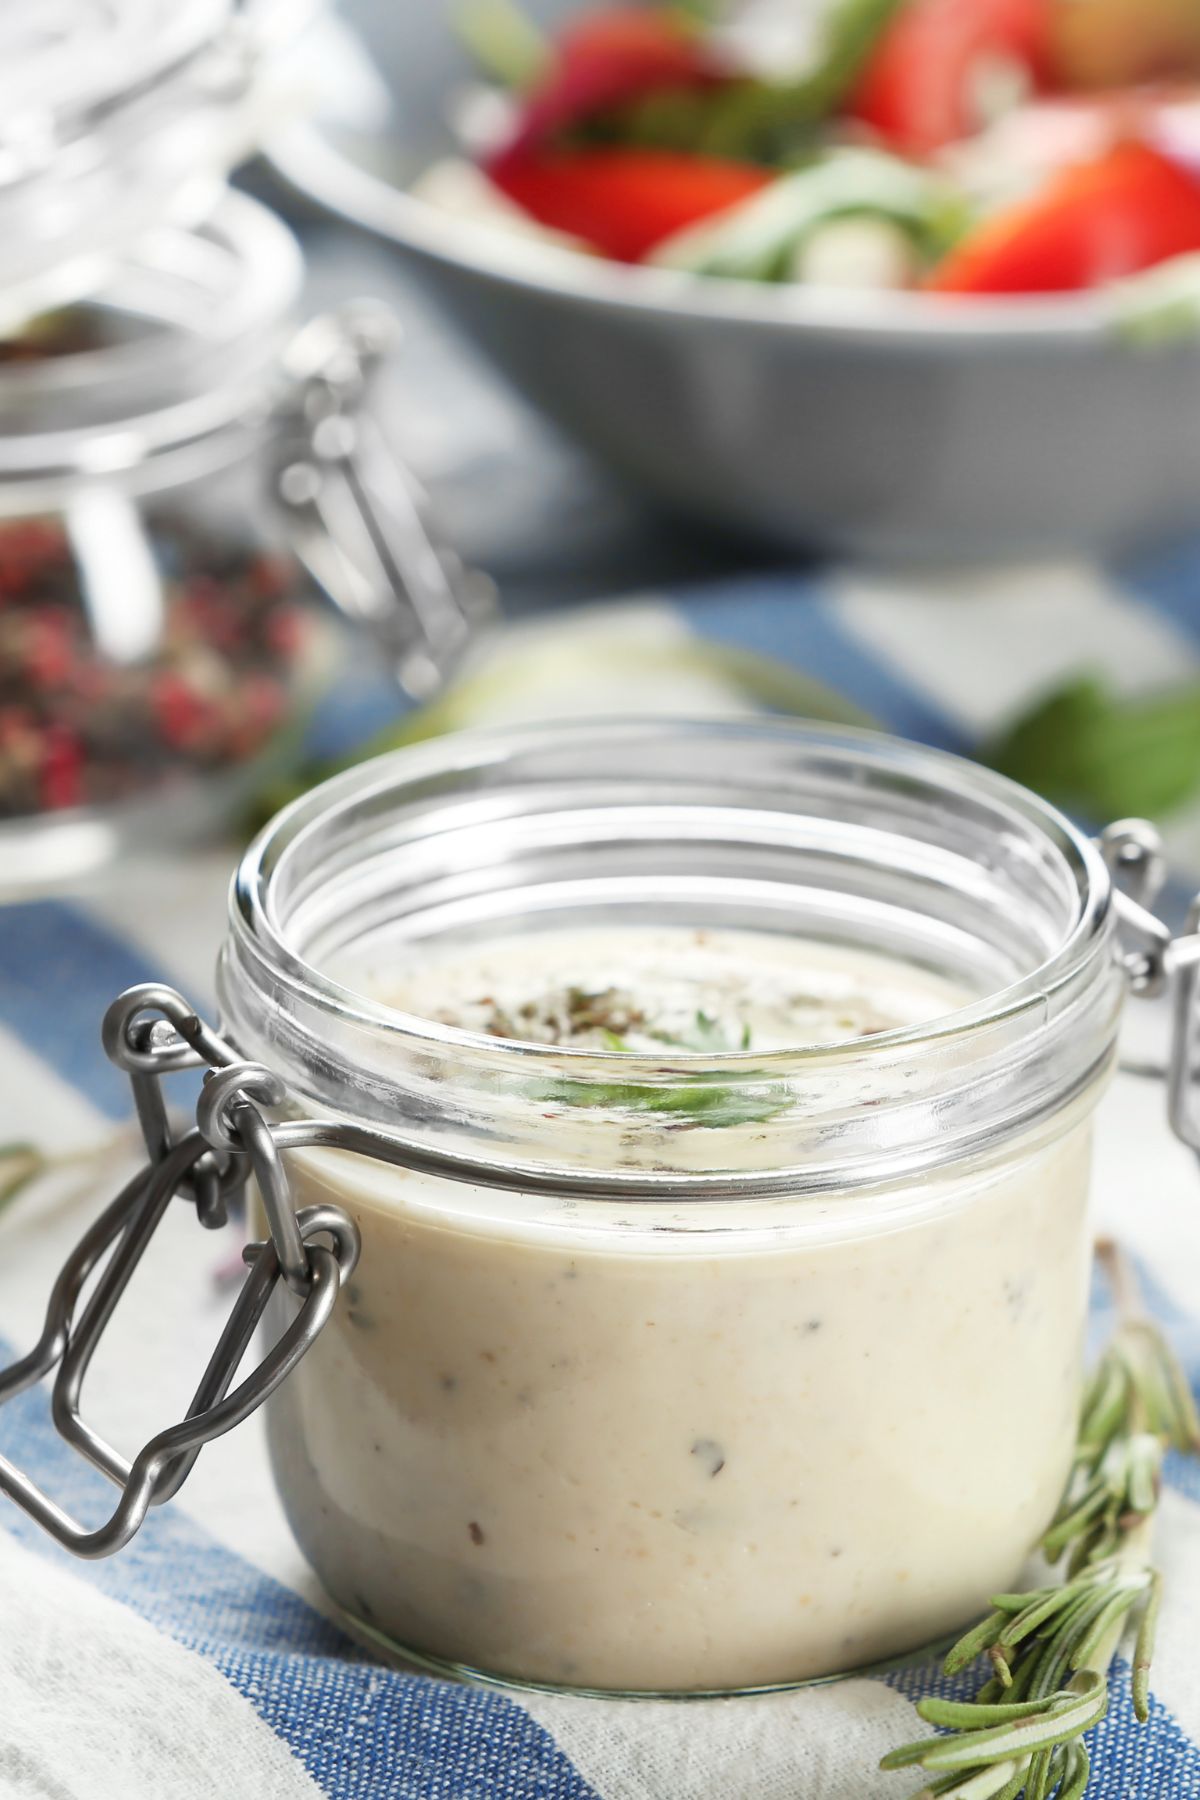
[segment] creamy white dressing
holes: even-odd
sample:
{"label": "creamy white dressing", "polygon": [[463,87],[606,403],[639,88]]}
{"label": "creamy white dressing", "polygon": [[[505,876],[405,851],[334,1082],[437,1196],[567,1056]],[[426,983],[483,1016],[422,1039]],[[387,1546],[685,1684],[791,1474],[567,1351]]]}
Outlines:
{"label": "creamy white dressing", "polygon": [[827,1044],[921,1023],[959,1008],[973,995],[933,973],[871,951],[744,930],[606,926],[508,934],[456,948],[424,950],[400,968],[372,956],[339,970],[340,979],[406,1013],[506,1039],[658,1054],[666,1046],[702,1053],[742,1049],[766,1052]]}
{"label": "creamy white dressing", "polygon": [[[319,1343],[271,1403],[271,1440],[280,1486],[298,1539],[330,1592],[358,1620],[402,1646],[513,1677],[602,1688],[701,1690],[787,1681],[860,1665],[953,1630],[1013,1579],[1056,1503],[1070,1455],[1087,1289],[1087,1104],[1035,1143],[1012,1144],[1001,1158],[863,1192],[755,1202],[591,1204],[486,1192],[324,1153],[292,1159],[300,1204],[331,1197],[352,1210],[364,1235],[361,1268]],[[741,931],[603,927],[526,934],[357,963],[359,989],[400,1009],[493,1035],[668,1055],[820,1045],[933,1020],[972,997],[939,976],[875,952]],[[646,1160],[745,1140],[748,1166],[761,1166],[763,1132],[750,1122],[678,1133],[679,1120],[612,1102],[612,1118],[580,1112],[579,1154],[595,1154],[599,1134],[636,1136]],[[570,1106],[547,1108],[559,1147],[570,1138]]]}

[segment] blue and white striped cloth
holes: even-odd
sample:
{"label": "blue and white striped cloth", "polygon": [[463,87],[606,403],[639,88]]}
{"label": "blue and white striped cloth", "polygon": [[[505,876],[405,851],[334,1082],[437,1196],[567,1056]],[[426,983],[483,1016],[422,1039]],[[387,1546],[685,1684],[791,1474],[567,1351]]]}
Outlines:
{"label": "blue and white striped cloth", "polygon": [[[252,1423],[205,1451],[180,1499],[152,1517],[133,1547],[111,1561],[83,1566],[58,1553],[0,1501],[0,1800],[314,1800],[585,1800],[851,1800],[911,1794],[912,1777],[877,1773],[879,1755],[919,1731],[908,1701],[941,1684],[932,1667],[761,1698],[682,1705],[488,1693],[378,1666],[333,1624],[290,1539],[271,1485],[259,1429]],[[1084,667],[1102,667],[1124,692],[1176,681],[1200,662],[1200,545],[1133,569],[1103,572],[1067,565],[898,579],[838,571],[806,578],[758,577],[516,628],[519,667],[549,655],[560,709],[565,678],[572,710],[719,710],[731,702],[711,668],[675,654],[695,635],[786,660],[839,690],[893,731],[966,749],[1036,691]],[[131,1156],[126,1090],[101,1057],[97,1027],[107,1000],[131,981],[162,976],[209,1008],[231,851],[121,870],[80,897],[0,908],[0,1141],[31,1138],[63,1157],[113,1139],[96,1160],[64,1164],[0,1220],[0,1333],[9,1351],[33,1341],[53,1272]],[[89,1384],[89,1413],[127,1450],[181,1412],[231,1301],[216,1276],[223,1248],[178,1207],[127,1296]],[[1168,1581],[1149,1725],[1134,1725],[1122,1673],[1109,1717],[1098,1730],[1090,1796],[1114,1800],[1184,1800],[1200,1791],[1200,1467],[1174,1463],[1163,1502],[1159,1550]],[[1160,1083],[1119,1077],[1102,1113],[1096,1177],[1098,1223],[1128,1244],[1193,1376],[1200,1380],[1200,1173],[1167,1133]],[[74,1511],[98,1518],[112,1491],[56,1441],[39,1394],[0,1411],[0,1446]],[[317,723],[326,748],[382,718],[392,702],[366,685],[340,695]],[[491,702],[491,717],[547,711],[546,684],[509,682]],[[1172,835],[1176,858],[1200,871],[1200,833],[1185,819]]]}

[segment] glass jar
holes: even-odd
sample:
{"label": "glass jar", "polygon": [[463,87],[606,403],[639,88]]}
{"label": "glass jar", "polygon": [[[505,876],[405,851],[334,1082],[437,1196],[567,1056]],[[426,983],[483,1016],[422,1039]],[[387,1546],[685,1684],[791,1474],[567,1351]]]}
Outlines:
{"label": "glass jar", "polygon": [[371,372],[391,334],[384,310],[363,302],[297,330],[302,261],[291,233],[260,204],[229,191],[201,227],[160,224],[141,238],[96,295],[0,341],[0,827],[5,883],[26,887],[91,868],[142,842],[162,847],[221,823],[298,750],[306,710],[340,665],[340,647],[310,579],[381,640],[402,684],[425,687],[449,666],[460,638],[453,594],[415,612],[427,566],[445,587],[448,564],[421,537],[416,491],[373,434],[365,405]]}
{"label": "glass jar", "polygon": [[[218,980],[225,1033],[283,1080],[290,1112],[333,1119],[349,1149],[293,1148],[284,1154],[296,1203],[340,1206],[361,1232],[361,1262],[321,1338],[267,1404],[274,1471],[295,1536],[331,1596],[374,1642],[474,1673],[609,1692],[696,1692],[773,1686],[864,1665],[949,1633],[1013,1580],[1058,1502],[1073,1448],[1089,1270],[1088,1179],[1092,1114],[1112,1068],[1122,986],[1108,868],[1094,845],[1047,805],[983,768],[869,734],[674,721],[573,725],[453,737],[357,768],[287,808],[248,851],[236,878]],[[953,1010],[890,1030],[805,1047],[629,1050],[517,1041],[398,1011],[385,1000],[390,969],[615,926],[637,932],[753,932],[781,962],[799,940],[851,961],[869,952],[961,996]],[[271,1330],[284,1331],[301,1302],[279,1285]]]}

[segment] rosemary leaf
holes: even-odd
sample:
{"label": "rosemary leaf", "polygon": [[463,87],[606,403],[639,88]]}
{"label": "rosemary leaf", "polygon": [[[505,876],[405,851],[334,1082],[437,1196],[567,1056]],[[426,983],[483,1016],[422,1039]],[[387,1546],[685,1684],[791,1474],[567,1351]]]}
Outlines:
{"label": "rosemary leaf", "polygon": [[893,1771],[923,1763],[932,1746],[937,1740],[923,1738],[897,1747],[885,1755],[881,1760],[879,1766],[882,1771]]}
{"label": "rosemary leaf", "polygon": [[1025,1789],[1025,1800],[1045,1800],[1050,1790],[1057,1751],[1045,1750],[1032,1757],[1026,1772]]}
{"label": "rosemary leaf", "polygon": [[1135,1645],[1131,1681],[1133,1707],[1139,1723],[1147,1722],[1149,1715],[1149,1676],[1162,1594],[1162,1578],[1156,1570],[1150,1576],[1150,1591],[1140,1622]]}
{"label": "rosemary leaf", "polygon": [[994,1705],[975,1702],[956,1702],[934,1697],[925,1698],[916,1703],[916,1711],[926,1722],[947,1728],[968,1728],[1000,1724],[1012,1719],[1027,1718],[1036,1712],[1050,1710],[1056,1702],[1052,1696],[1039,1701]]}
{"label": "rosemary leaf", "polygon": [[954,1776],[927,1786],[914,1800],[1005,1800],[1006,1795],[1019,1792],[1024,1779],[1023,1770],[1016,1775],[1017,1787],[1013,1788],[1011,1775],[1012,1764],[998,1764],[965,1777]]}
{"label": "rosemary leaf", "polygon": [[1098,1513],[1102,1512],[1109,1500],[1108,1490],[1102,1485],[1098,1484],[1091,1489],[1082,1503],[1063,1517],[1047,1531],[1042,1543],[1043,1552],[1050,1563],[1055,1563],[1067,1546],[1078,1540],[1085,1527],[1090,1526]]}
{"label": "rosemary leaf", "polygon": [[1126,1588],[1115,1592],[1098,1614],[1073,1653],[1072,1664],[1076,1669],[1086,1667],[1097,1654],[1109,1632],[1130,1610],[1148,1583],[1148,1577],[1146,1582],[1142,1583],[1136,1588]]}
{"label": "rosemary leaf", "polygon": [[1068,1746],[1064,1772],[1056,1800],[1080,1800],[1086,1789],[1090,1774],[1090,1759],[1086,1746],[1081,1742]]}
{"label": "rosemary leaf", "polygon": [[955,1644],[945,1658],[944,1667],[947,1674],[957,1674],[997,1640],[1000,1632],[1008,1624],[1009,1614],[1004,1610],[996,1610]]}
{"label": "rosemary leaf", "polygon": [[995,1800],[1017,1800],[1024,1786],[1027,1772],[1027,1765],[1019,1764],[1015,1766],[1015,1771],[1006,1784],[995,1796]]}
{"label": "rosemary leaf", "polygon": [[1005,1642],[1014,1647],[1056,1613],[1070,1603],[1071,1590],[1068,1586],[1040,1591],[1031,1596],[1031,1603],[1013,1618],[1005,1633]]}
{"label": "rosemary leaf", "polygon": [[930,1770],[955,1768],[995,1762],[1033,1754],[1071,1740],[1104,1718],[1108,1702],[1106,1678],[1094,1670],[1083,1670],[1073,1680],[1072,1687],[1057,1697],[1062,1702],[1045,1711],[1029,1713],[1019,1720],[938,1740],[926,1749],[922,1765]]}

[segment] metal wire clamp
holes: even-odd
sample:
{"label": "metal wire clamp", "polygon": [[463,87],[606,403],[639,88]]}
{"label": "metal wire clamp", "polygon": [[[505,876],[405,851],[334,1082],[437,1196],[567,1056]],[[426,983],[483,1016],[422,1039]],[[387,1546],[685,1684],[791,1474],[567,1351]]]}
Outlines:
{"label": "metal wire clamp", "polygon": [[[146,983],[128,990],[107,1010],[102,1037],[108,1057],[128,1074],[149,1159],[81,1238],[54,1284],[38,1344],[0,1376],[0,1406],[55,1370],[50,1412],[59,1434],[121,1490],[109,1520],[92,1530],[76,1521],[8,1460],[0,1455],[0,1489],[62,1545],[82,1558],[101,1559],[128,1544],[151,1508],[177,1494],[203,1446],[243,1421],[279,1386],[319,1336],[361,1250],[358,1229],[347,1213],[332,1204],[294,1210],[273,1127],[262,1109],[284,1098],[278,1078],[260,1066],[243,1062],[173,989]],[[190,1200],[202,1227],[218,1228],[251,1174],[257,1183],[269,1224],[270,1238],[245,1248],[249,1272],[183,1421],[156,1433],[129,1463],[81,1415],[82,1386],[97,1345],[172,1198]],[[298,1300],[290,1323],[246,1378],[231,1386],[276,1283],[282,1279]],[[194,1128],[173,1139],[161,1086],[163,1076],[195,1067],[207,1070]],[[289,1146],[307,1142],[302,1122],[288,1123]],[[327,1144],[332,1127],[313,1124]]]}
{"label": "metal wire clamp", "polygon": [[1109,824],[1097,841],[1113,881],[1114,904],[1120,928],[1120,960],[1133,995],[1141,999],[1169,995],[1171,1018],[1169,1048],[1164,1066],[1153,1071],[1166,1079],[1168,1119],[1173,1133],[1200,1157],[1200,894],[1189,907],[1182,932],[1176,935],[1151,910],[1168,872],[1158,831],[1145,820],[1128,819]]}

